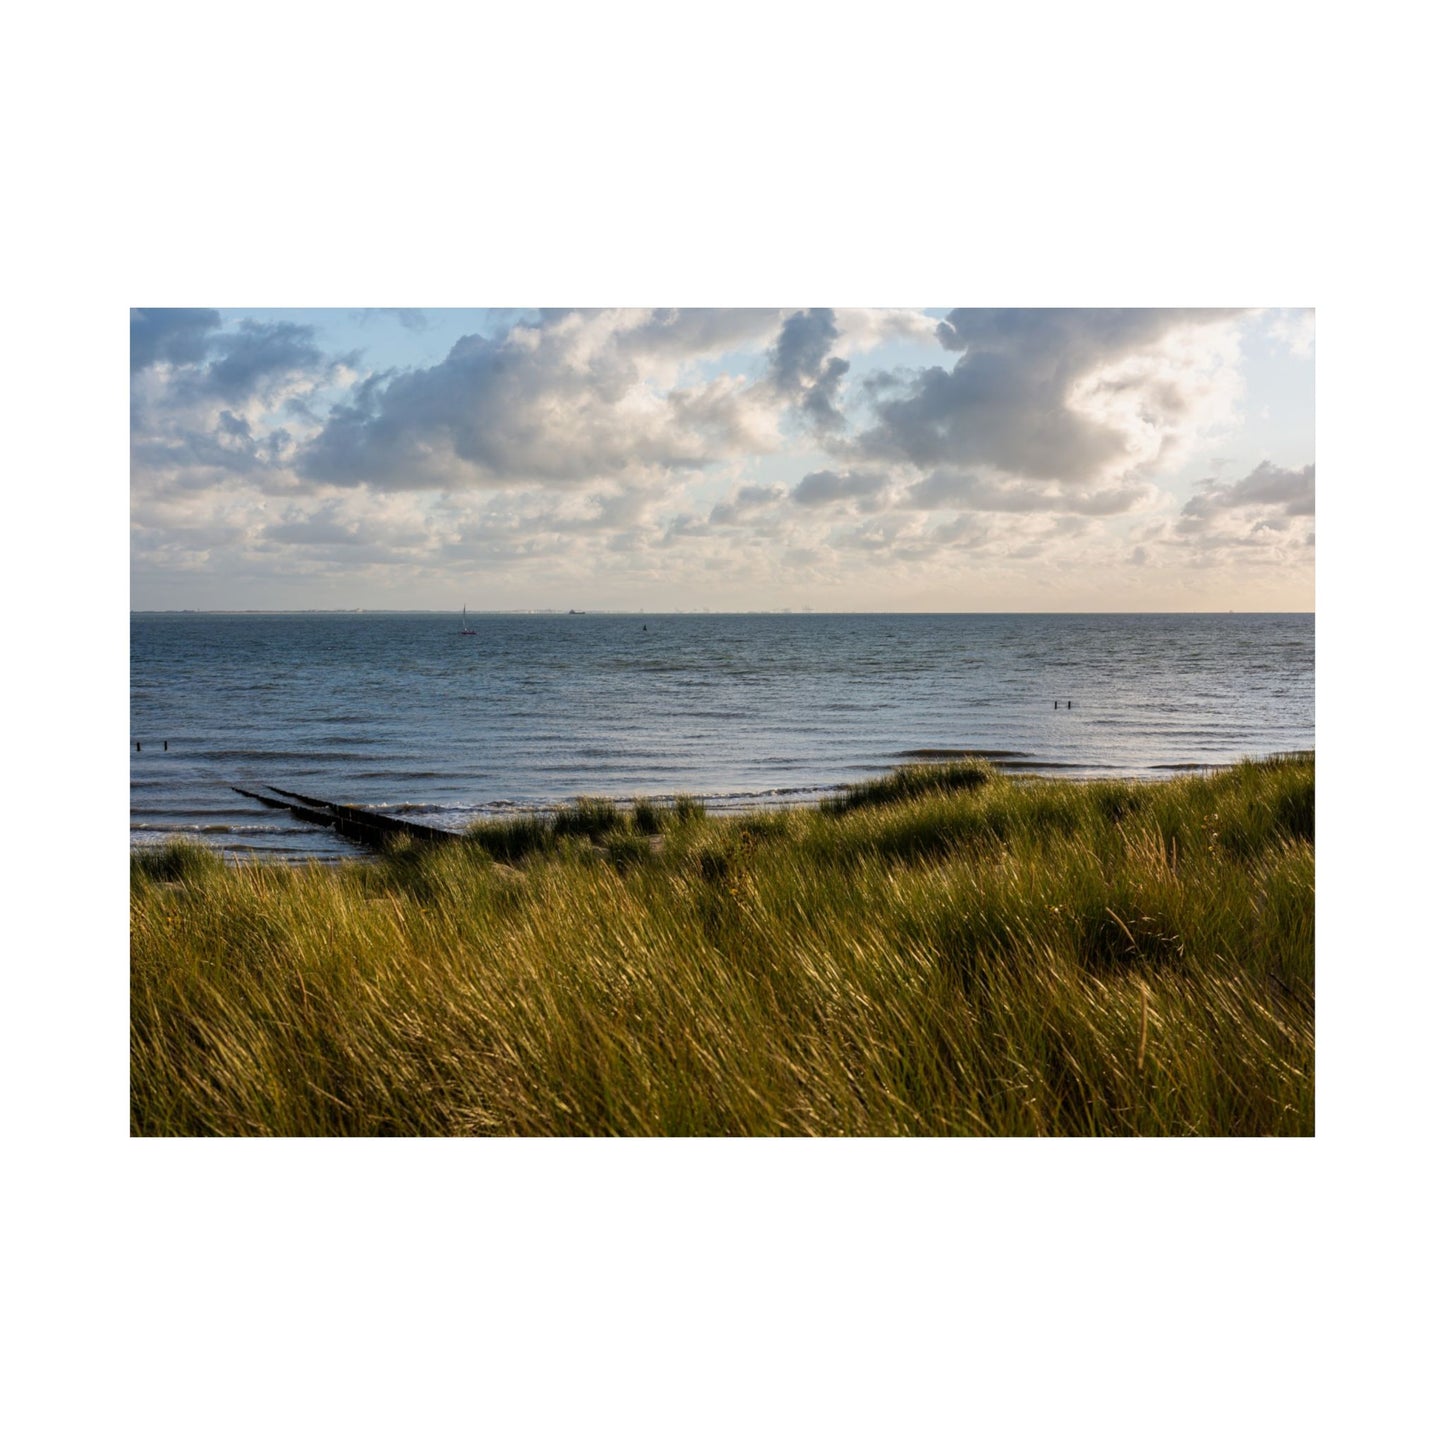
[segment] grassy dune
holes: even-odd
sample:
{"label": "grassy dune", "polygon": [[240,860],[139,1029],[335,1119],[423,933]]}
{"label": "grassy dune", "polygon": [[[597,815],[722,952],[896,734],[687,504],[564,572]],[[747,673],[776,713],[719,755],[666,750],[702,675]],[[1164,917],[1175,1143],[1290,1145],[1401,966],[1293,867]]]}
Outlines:
{"label": "grassy dune", "polygon": [[132,858],[132,1132],[143,1135],[478,1134],[1308,1134],[1313,1132],[1313,757],[1245,764],[1219,774],[1147,784],[1010,781],[975,761],[904,770],[816,809],[716,820],[688,800],[623,809],[585,800],[553,821],[486,825],[458,846],[398,851],[376,862],[335,867],[226,867],[200,850],[177,848]]}

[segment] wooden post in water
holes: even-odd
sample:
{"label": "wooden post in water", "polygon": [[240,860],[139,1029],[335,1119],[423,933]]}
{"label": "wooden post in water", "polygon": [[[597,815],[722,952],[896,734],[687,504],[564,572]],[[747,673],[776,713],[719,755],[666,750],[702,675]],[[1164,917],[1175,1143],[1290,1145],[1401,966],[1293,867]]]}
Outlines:
{"label": "wooden post in water", "polygon": [[281,797],[269,797],[233,785],[233,790],[268,807],[286,809],[301,821],[331,829],[352,840],[374,848],[381,848],[388,837],[403,836],[425,843],[457,842],[461,835],[367,810],[332,802],[268,785],[269,791]]}

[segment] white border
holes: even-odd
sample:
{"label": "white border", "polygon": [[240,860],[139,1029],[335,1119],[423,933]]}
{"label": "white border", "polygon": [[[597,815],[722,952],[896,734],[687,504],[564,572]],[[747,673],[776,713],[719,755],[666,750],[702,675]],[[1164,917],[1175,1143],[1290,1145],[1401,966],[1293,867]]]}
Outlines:
{"label": "white border", "polygon": [[[1424,1250],[1419,1058],[1436,964],[1408,931],[1436,894],[1399,794],[1431,822],[1433,763],[1404,730],[1434,711],[1431,654],[1421,650],[1434,455],[1413,436],[1434,395],[1434,311],[1423,311],[1428,55],[1402,7],[1376,6],[1367,29],[1298,5],[899,6],[551,7],[529,20],[421,2],[407,8],[258,5],[241,12],[156,4],[26,15],[14,28],[20,83],[4,102],[15,138],[12,394],[10,621],[21,661],[13,816],[27,821],[11,968],[19,1271],[18,1409],[62,1439],[142,1418],[151,1440],[427,1437],[457,1429],[528,1440],[623,1429],[633,1439],[909,1438],[928,1426],[1006,1439],[1297,1439],[1355,1423],[1387,1438],[1413,1432],[1428,1376],[1410,1305]],[[928,303],[960,297],[991,304],[1316,304],[1321,322],[1321,1138],[1309,1142],[1045,1143],[162,1143],[125,1138],[123,771],[112,759],[125,730],[125,309],[129,304]],[[1376,35],[1395,37],[1388,67],[1370,62]]]}

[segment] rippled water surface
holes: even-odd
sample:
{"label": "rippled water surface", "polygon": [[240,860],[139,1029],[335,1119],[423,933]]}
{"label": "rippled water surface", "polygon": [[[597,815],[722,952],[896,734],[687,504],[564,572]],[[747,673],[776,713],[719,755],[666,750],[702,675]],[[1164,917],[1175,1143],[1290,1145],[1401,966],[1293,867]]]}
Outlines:
{"label": "rippled water surface", "polygon": [[1006,754],[1004,765],[1076,775],[1164,776],[1170,771],[1314,745],[1314,619],[1312,615],[477,615],[469,638],[450,614],[132,614],[132,841],[145,843],[177,832],[204,838],[232,853],[333,856],[354,852],[349,844],[237,795],[232,786],[272,785],[358,805],[412,813],[439,828],[587,794],[621,797],[692,792],[715,810],[801,801],[926,752],[959,749]]}

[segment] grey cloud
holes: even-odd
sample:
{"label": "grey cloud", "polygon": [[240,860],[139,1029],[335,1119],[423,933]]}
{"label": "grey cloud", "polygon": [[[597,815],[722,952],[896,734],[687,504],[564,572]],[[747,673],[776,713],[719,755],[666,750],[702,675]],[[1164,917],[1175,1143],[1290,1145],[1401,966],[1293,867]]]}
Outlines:
{"label": "grey cloud", "polygon": [[740,488],[730,497],[716,504],[709,517],[710,525],[734,525],[781,501],[786,495],[785,488],[777,485],[747,485]]}
{"label": "grey cloud", "polygon": [[[859,438],[856,450],[862,456],[923,466],[987,464],[1013,476],[1083,484],[1126,455],[1127,437],[1115,427],[1071,409],[1068,403],[1075,384],[1101,366],[1158,342],[1179,325],[1223,319],[1235,313],[1215,310],[955,310],[936,329],[943,348],[962,353],[950,370],[938,365],[912,372],[875,373],[868,385],[878,423]],[[1140,404],[1165,423],[1183,412],[1188,402],[1163,379],[1153,381]]]}
{"label": "grey cloud", "polygon": [[791,497],[795,503],[808,507],[820,506],[840,501],[854,501],[863,505],[878,504],[887,486],[887,477],[881,473],[824,470],[807,474],[792,490]]}
{"label": "grey cloud", "polygon": [[802,408],[817,428],[823,431],[840,431],[845,425],[845,418],[836,404],[842,380],[849,369],[849,363],[841,358],[833,357],[826,362],[815,383],[807,392],[802,403]]}
{"label": "grey cloud", "polygon": [[786,318],[769,355],[770,377],[779,389],[791,393],[801,392],[815,381],[840,334],[831,308],[797,311]]}
{"label": "grey cloud", "polygon": [[291,396],[283,404],[283,411],[287,414],[294,417],[299,421],[315,426],[320,426],[322,421],[307,400],[298,396]]}
{"label": "grey cloud", "polygon": [[1252,502],[1281,504],[1287,516],[1315,515],[1315,465],[1310,464],[1295,470],[1284,469],[1264,461],[1247,477],[1232,488],[1229,506]]}
{"label": "grey cloud", "polygon": [[194,308],[147,309],[135,308],[130,312],[130,368],[133,373],[157,364],[190,365],[204,360],[212,337],[222,323],[217,310]]}
{"label": "grey cloud", "polygon": [[1209,478],[1182,509],[1183,516],[1203,521],[1225,512],[1253,506],[1278,506],[1285,517],[1312,516],[1315,511],[1315,465],[1311,463],[1297,469],[1285,469],[1266,461],[1260,463],[1245,479],[1225,486]]}
{"label": "grey cloud", "polygon": [[314,342],[314,328],[289,322],[258,322],[245,319],[234,333],[223,333],[213,345],[217,357],[199,373],[187,379],[187,389],[192,395],[222,401],[232,405],[244,405],[282,381],[322,371],[328,360]]}
{"label": "grey cloud", "polygon": [[844,419],[837,403],[842,381],[849,369],[848,361],[829,354],[841,335],[832,309],[801,310],[786,317],[769,354],[769,379],[782,394],[794,399],[814,426],[823,431],[836,431],[843,427]]}
{"label": "grey cloud", "polygon": [[938,470],[909,487],[905,495],[908,504],[918,509],[931,510],[952,507],[962,508],[971,506],[980,484],[976,476],[943,470]]}
{"label": "grey cloud", "polygon": [[1176,325],[1219,320],[1238,313],[1238,309],[1131,308],[1097,309],[1080,308],[955,308],[937,327],[938,340],[945,349],[955,351],[977,349],[1031,359],[1050,358],[1072,371],[1102,355],[1120,355],[1157,339]]}
{"label": "grey cloud", "polygon": [[896,398],[880,400],[876,406],[879,423],[860,438],[857,450],[864,456],[887,461],[908,461],[921,468],[951,462],[958,464],[991,464],[1006,472],[1034,478],[1078,480],[1089,477],[1119,452],[1119,439],[1099,425],[1065,410],[1060,396],[1041,403],[1033,388],[1022,387],[1015,367],[1009,360],[984,353],[963,358],[951,372],[937,366],[917,373],[911,390]]}

